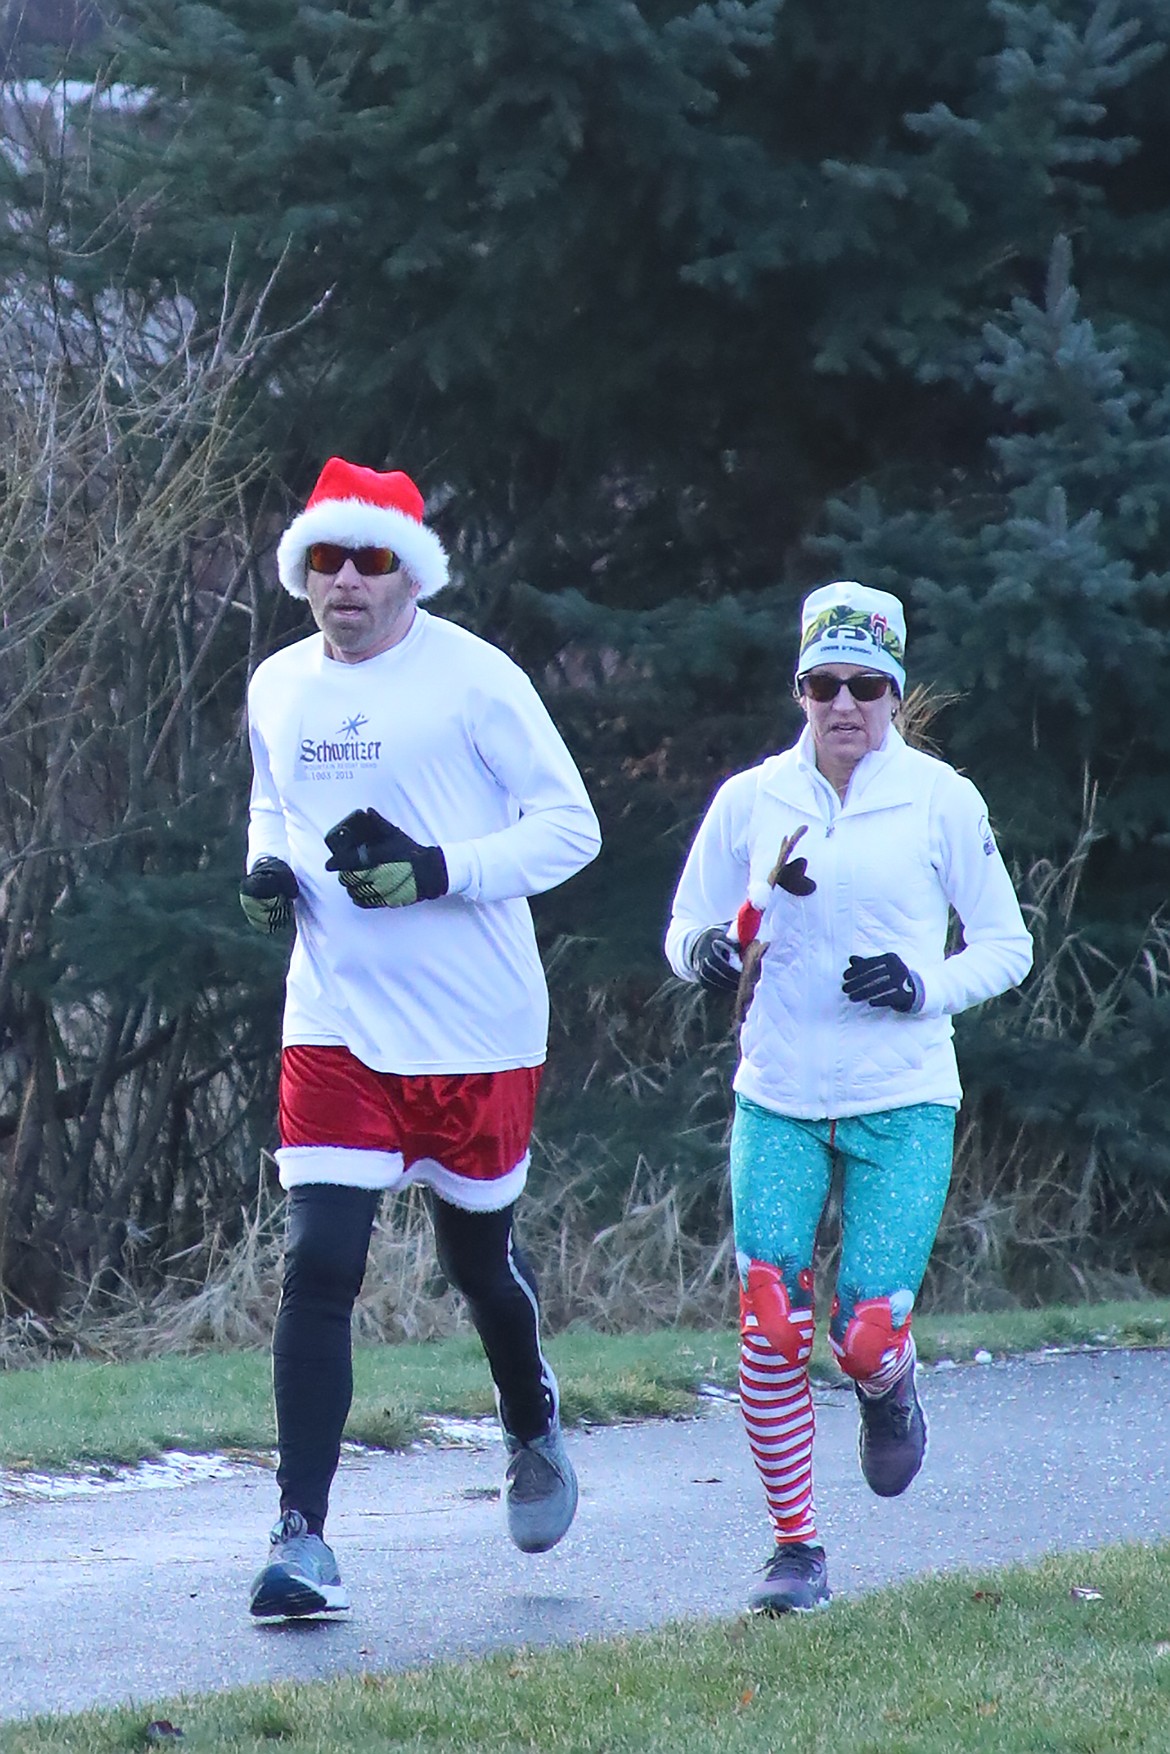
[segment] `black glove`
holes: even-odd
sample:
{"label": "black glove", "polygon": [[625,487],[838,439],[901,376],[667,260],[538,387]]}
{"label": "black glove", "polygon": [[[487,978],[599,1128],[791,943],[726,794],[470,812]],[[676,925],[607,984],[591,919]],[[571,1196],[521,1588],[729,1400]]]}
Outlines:
{"label": "black glove", "polygon": [[691,949],[690,961],[700,983],[706,990],[718,992],[737,991],[742,967],[739,948],[723,926],[711,926],[699,934]]}
{"label": "black glove", "polygon": [[448,876],[444,855],[438,846],[422,846],[372,808],[352,812],[324,836],[331,855],[325,870],[337,873],[351,900],[361,908],[397,907],[437,898],[447,893]]}
{"label": "black glove", "polygon": [[298,881],[290,866],[281,858],[266,856],[257,860],[240,884],[240,902],[248,923],[261,932],[272,934],[290,927],[294,924],[293,902],[299,894]]}
{"label": "black glove", "polygon": [[850,956],[842,981],[842,989],[850,1000],[857,1003],[864,1002],[875,1008],[890,1008],[901,1013],[910,1013],[921,1008],[924,996],[920,980],[894,952],[868,957]]}

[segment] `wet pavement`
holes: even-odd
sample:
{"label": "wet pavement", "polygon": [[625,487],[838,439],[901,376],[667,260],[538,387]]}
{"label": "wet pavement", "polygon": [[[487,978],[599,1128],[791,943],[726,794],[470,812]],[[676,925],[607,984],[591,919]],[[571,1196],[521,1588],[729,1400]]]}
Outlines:
{"label": "wet pavement", "polygon": [[[350,1617],[336,1622],[258,1628],[247,1615],[247,1583],[263,1560],[277,1502],[273,1477],[259,1465],[204,1467],[205,1477],[114,1491],[99,1481],[68,1494],[0,1491],[0,1719],[124,1702],[159,1706],[176,1695],[279,1680],[308,1680],[639,1630],[676,1618],[708,1619],[739,1614],[749,1578],[770,1550],[763,1502],[734,1403],[714,1401],[694,1419],[603,1428],[569,1434],[582,1488],[579,1517],[563,1543],[547,1556],[527,1557],[510,1547],[498,1503],[503,1447],[483,1432],[479,1446],[346,1456],[335,1487],[329,1534],[354,1605]],[[901,1500],[874,1499],[856,1470],[856,1408],[849,1389],[819,1390],[816,1470],[819,1523],[835,1594],[845,1597],[923,1572],[988,1567],[1066,1549],[1170,1539],[1170,1351],[1053,1355],[920,1373],[931,1436],[925,1471]]]}

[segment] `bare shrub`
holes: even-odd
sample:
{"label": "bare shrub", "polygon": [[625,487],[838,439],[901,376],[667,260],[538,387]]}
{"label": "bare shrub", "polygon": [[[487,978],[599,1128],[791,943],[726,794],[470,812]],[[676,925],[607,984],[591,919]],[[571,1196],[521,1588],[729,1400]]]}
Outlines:
{"label": "bare shrub", "polygon": [[166,1254],[201,1242],[205,1207],[237,1202],[256,1158],[249,1117],[271,1102],[271,1040],[244,1027],[231,922],[215,874],[243,805],[239,703],[248,669],[267,639],[248,499],[265,459],[234,437],[261,342],[259,306],[225,307],[215,333],[195,335],[183,305],[84,307],[59,287],[26,287],[0,309],[0,1295],[5,1308],[51,1314],[76,1286],[117,1282],[135,1248]]}
{"label": "bare shrub", "polygon": [[[696,1236],[680,1192],[639,1162],[621,1215],[598,1231],[590,1221],[584,1174],[524,1199],[518,1230],[539,1271],[545,1326],[554,1332],[578,1323],[612,1333],[680,1324],[710,1326],[731,1320],[737,1284],[729,1225],[712,1241]],[[235,1241],[214,1238],[196,1254],[172,1260],[164,1286],[145,1298],[128,1278],[117,1293],[82,1299],[57,1320],[19,1316],[0,1323],[0,1369],[67,1357],[141,1358],[267,1347],[279,1304],[285,1221],[285,1200],[266,1177]],[[353,1322],[357,1343],[428,1340],[470,1329],[462,1299],[447,1285],[436,1265],[432,1229],[421,1189],[384,1201],[372,1238],[368,1266]]]}
{"label": "bare shrub", "polygon": [[[737,1289],[725,1164],[732,1056],[725,1005],[711,1005],[696,988],[667,980],[633,1013],[575,978],[573,944],[565,943],[551,959],[558,1028],[544,1132],[534,1143],[534,1173],[520,1210],[519,1231],[538,1268],[548,1331],[585,1323],[604,1331],[628,1331],[669,1324],[726,1325],[735,1319]],[[1086,941],[1074,924],[1077,889],[1094,831],[1089,793],[1084,833],[1072,857],[1062,865],[1039,864],[1018,881],[1037,946],[1037,969],[1022,991],[988,1008],[974,1049],[980,1079],[960,1118],[953,1185],[922,1297],[923,1307],[954,1309],[1143,1293],[1127,1253],[1107,1247],[1102,1210],[1109,1190],[1125,1234],[1166,1213],[1155,1184],[1118,1182],[1115,1144],[1092,1109],[1079,1118],[1028,1109],[1036,1053],[1058,1052],[1077,1069],[1123,1030],[1136,996],[1157,997],[1170,981],[1170,932],[1155,918],[1140,949],[1121,963]],[[21,1314],[0,1325],[0,1367],[71,1355],[126,1357],[268,1345],[279,1299],[284,1207],[268,1167],[236,1219],[167,1260],[165,1282],[145,1294],[131,1258],[124,1278],[100,1291],[80,1283],[57,1320]],[[354,1325],[358,1341],[426,1339],[466,1329],[463,1305],[438,1274],[424,1197],[417,1190],[383,1204]],[[571,1102],[583,1089],[609,1126],[604,1138],[571,1126]],[[831,1210],[817,1252],[822,1307],[837,1255],[836,1220]],[[1010,1092],[996,1081],[999,1066],[1017,1079]]]}
{"label": "bare shrub", "polygon": [[[1123,1150],[1125,1132],[1139,1155],[1149,1148],[1141,1114],[1122,1126],[1109,1112],[1109,1071],[1121,1048],[1131,1062],[1138,1049],[1133,1017],[1145,1001],[1157,1001],[1170,991],[1170,924],[1159,914],[1150,919],[1138,947],[1124,959],[1111,955],[1076,925],[1076,905],[1088,852],[1095,839],[1096,790],[1086,781],[1083,827],[1071,856],[1061,864],[1040,861],[1016,881],[1036,947],[1035,969],[1025,985],[1000,1012],[1004,1057],[1014,1057],[1021,1087],[1033,1065],[1046,1081],[1031,1099],[1023,1087],[1006,1103],[1001,1090],[986,1085],[961,1113],[956,1142],[954,1178],[925,1288],[925,1298],[948,1308],[985,1306],[994,1301],[1142,1296],[1144,1288],[1132,1242],[1153,1224],[1160,1232],[1170,1215],[1170,1204],[1156,1176],[1127,1174]],[[1056,1077],[1049,1069],[1049,1057],[1058,1056]]]}

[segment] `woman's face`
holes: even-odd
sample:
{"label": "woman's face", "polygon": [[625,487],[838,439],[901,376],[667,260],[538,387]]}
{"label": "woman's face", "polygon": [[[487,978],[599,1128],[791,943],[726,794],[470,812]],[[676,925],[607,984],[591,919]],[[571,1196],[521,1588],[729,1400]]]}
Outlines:
{"label": "woman's face", "polygon": [[885,740],[897,702],[891,678],[882,678],[889,684],[874,701],[857,700],[847,687],[840,687],[832,699],[825,701],[813,699],[804,686],[807,675],[833,677],[843,681],[854,677],[879,675],[866,666],[842,663],[816,665],[801,678],[800,703],[812,733],[818,768],[833,782],[848,776],[867,753],[879,749]]}

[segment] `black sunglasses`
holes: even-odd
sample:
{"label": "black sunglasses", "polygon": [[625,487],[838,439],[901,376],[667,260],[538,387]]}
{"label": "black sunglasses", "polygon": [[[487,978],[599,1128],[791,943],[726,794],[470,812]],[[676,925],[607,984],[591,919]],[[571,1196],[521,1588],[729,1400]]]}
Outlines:
{"label": "black sunglasses", "polygon": [[854,699],[860,702],[873,702],[881,698],[891,686],[892,679],[886,674],[865,674],[844,678],[823,672],[812,672],[798,678],[798,689],[816,702],[825,703],[834,700],[842,687],[846,687]]}
{"label": "black sunglasses", "polygon": [[310,544],[307,552],[308,564],[313,571],[328,575],[336,575],[348,560],[352,560],[355,568],[360,575],[366,577],[380,576],[394,571],[398,563],[396,554],[389,547],[367,546],[353,548],[326,542]]}

